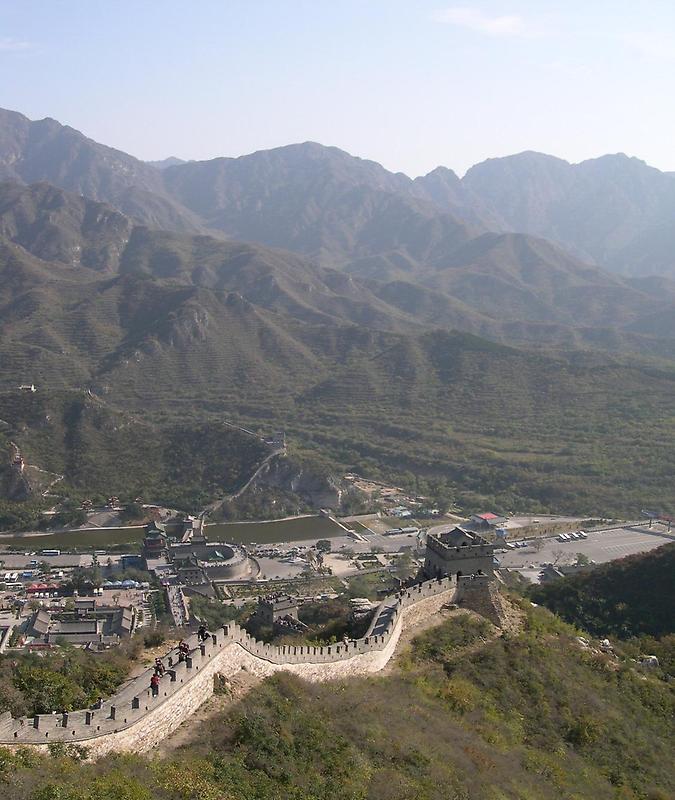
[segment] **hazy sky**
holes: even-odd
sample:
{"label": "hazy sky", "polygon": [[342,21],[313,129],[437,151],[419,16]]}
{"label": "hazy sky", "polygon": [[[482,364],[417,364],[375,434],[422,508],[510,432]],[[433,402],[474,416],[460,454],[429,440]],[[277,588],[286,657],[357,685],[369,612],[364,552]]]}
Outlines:
{"label": "hazy sky", "polygon": [[664,169],[675,170],[675,4],[674,0],[460,1],[456,4],[419,0],[0,0],[0,106],[23,112],[33,119],[51,116],[99,140],[143,158],[232,156],[297,141],[316,140],[383,163],[386,167],[416,176],[442,163],[460,172],[483,159],[533,148],[575,161],[620,150]]}

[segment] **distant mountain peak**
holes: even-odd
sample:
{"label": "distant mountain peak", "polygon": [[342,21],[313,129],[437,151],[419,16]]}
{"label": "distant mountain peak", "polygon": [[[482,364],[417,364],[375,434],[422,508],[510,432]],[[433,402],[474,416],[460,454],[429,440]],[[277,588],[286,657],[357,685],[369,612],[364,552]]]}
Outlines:
{"label": "distant mountain peak", "polygon": [[419,176],[417,180],[423,178],[442,178],[459,181],[460,179],[453,169],[442,165],[439,165],[423,176]]}
{"label": "distant mountain peak", "polygon": [[186,160],[174,156],[170,156],[164,159],[147,161],[145,163],[158,169],[162,170],[170,167],[188,163]]}

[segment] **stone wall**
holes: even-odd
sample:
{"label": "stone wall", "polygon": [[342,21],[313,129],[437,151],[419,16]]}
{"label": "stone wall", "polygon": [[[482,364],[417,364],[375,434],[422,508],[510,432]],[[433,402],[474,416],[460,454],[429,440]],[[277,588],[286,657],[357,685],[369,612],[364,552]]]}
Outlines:
{"label": "stone wall", "polygon": [[474,611],[487,619],[499,628],[503,626],[507,616],[505,606],[496,581],[485,576],[465,576],[458,578],[458,585],[456,595],[456,601],[458,605]]}
{"label": "stone wall", "polygon": [[447,591],[420,599],[405,607],[403,618],[403,630],[415,627],[422,622],[440,611],[443,606],[451,602],[455,602],[456,598],[457,579],[455,577],[448,579],[449,587]]}
{"label": "stone wall", "polygon": [[455,599],[457,585],[454,579],[445,578],[420,584],[386,599],[380,604],[367,634],[362,639],[321,647],[294,645],[275,646],[258,641],[236,624],[226,626],[212,635],[205,643],[199,643],[194,635],[189,641],[190,655],[185,662],[178,662],[176,650],[166,654],[164,661],[170,668],[161,681],[159,697],[152,697],[149,685],[152,670],[147,671],[97,708],[61,714],[40,715],[34,718],[14,720],[8,713],[0,717],[0,745],[15,747],[30,745],[45,751],[51,742],[75,743],[87,747],[92,758],[109,752],[128,750],[139,752],[150,749],[193,714],[212,695],[215,675],[233,676],[243,669],[263,678],[283,669],[311,681],[324,681],[379,671],[385,666],[393,654],[402,629],[437,611],[443,604]]}

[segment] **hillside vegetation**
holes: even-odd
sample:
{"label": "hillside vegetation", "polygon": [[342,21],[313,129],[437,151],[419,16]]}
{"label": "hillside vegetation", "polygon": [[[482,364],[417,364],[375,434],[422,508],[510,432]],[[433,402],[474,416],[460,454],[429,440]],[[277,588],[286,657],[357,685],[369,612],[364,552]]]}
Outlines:
{"label": "hillside vegetation", "polygon": [[585,651],[576,644],[575,632],[542,609],[529,609],[525,631],[507,638],[491,639],[487,623],[462,614],[419,636],[394,675],[318,685],[281,674],[264,682],[230,710],[196,730],[192,743],[165,757],[111,756],[94,765],[78,765],[57,747],[51,759],[39,759],[26,753],[2,756],[4,795],[11,800],[89,800],[111,797],[132,800],[212,798],[222,800],[333,800],[337,797],[353,800],[572,800],[667,800],[675,790],[675,775],[670,755],[674,709],[672,687],[655,678],[643,678],[610,656]]}
{"label": "hillside vegetation", "polygon": [[[63,475],[63,492],[150,495],[192,511],[243,477],[255,458],[245,451],[229,460],[238,443],[209,437],[225,418],[265,432],[285,429],[293,456],[321,458],[330,470],[353,469],[425,492],[430,485],[467,508],[633,515],[645,506],[672,510],[675,418],[675,291],[666,277],[627,279],[603,271],[547,240],[511,231],[503,212],[487,210],[475,199],[481,194],[446,170],[414,181],[338,150],[308,143],[242,157],[173,165],[161,170],[94,142],[51,119],[34,123],[13,112],[1,112],[0,121],[0,225],[0,434],[14,439],[34,466]],[[21,383],[37,384],[42,414],[30,417],[31,399],[14,394]],[[658,196],[666,203],[670,177],[660,176]],[[186,447],[185,468],[177,464],[177,447]],[[200,457],[216,464],[200,470]],[[637,164],[629,169],[650,181]]]}
{"label": "hillside vegetation", "polygon": [[675,632],[675,541],[649,552],[627,557],[598,566],[588,573],[583,573],[536,587],[532,591],[533,599],[549,608],[564,619],[599,636],[616,636],[623,639],[644,635],[658,637]]}
{"label": "hillside vegetation", "polygon": [[103,654],[92,654],[76,648],[65,649],[49,653],[0,655],[0,712],[10,711],[14,717],[31,716],[59,711],[69,711],[90,706],[100,698],[111,696],[127,677],[134,657],[138,656],[141,644],[136,641],[121,648],[114,648]]}
{"label": "hillside vegetation", "polygon": [[[113,494],[131,500],[140,495],[145,501],[161,502],[190,511],[198,511],[212,498],[229,494],[243,485],[270,450],[264,442],[221,424],[179,420],[158,424],[112,409],[104,402],[86,393],[74,392],[24,394],[0,392],[0,417],[8,424],[1,442],[11,436],[20,443],[27,462],[66,477],[55,486],[57,491],[77,497],[98,497],[104,501]],[[22,506],[16,504],[12,510],[8,509],[5,521]]]}
{"label": "hillside vegetation", "polygon": [[[0,355],[1,379],[0,416],[32,464],[67,477],[63,484],[91,492],[143,494],[172,483],[172,437],[178,429],[194,430],[230,418],[267,431],[286,429],[293,449],[324,457],[334,469],[349,468],[402,480],[443,480],[449,497],[470,505],[492,504],[499,508],[633,514],[646,505],[668,508],[669,478],[675,470],[675,455],[669,446],[675,423],[675,368],[670,362],[649,362],[576,350],[543,353],[506,346],[464,332],[425,328],[408,310],[391,306],[371,286],[338,272],[312,265],[295,255],[215,239],[149,231],[103,205],[45,186],[22,189],[8,184],[0,219],[9,238],[0,250]],[[212,494],[214,479],[199,484],[200,471],[186,468],[180,478],[185,491],[174,500],[190,510]],[[17,393],[18,383],[36,383],[39,399]],[[192,441],[195,457],[206,440]],[[80,255],[76,264],[68,261],[74,248]]]}
{"label": "hillside vegetation", "polygon": [[96,142],[53,119],[31,121],[22,114],[0,109],[0,178],[28,184],[46,181],[59,187],[110,204],[151,227],[182,231],[203,232],[271,245],[306,254],[331,265],[365,261],[371,270],[375,265],[397,265],[402,272],[425,264],[436,255],[487,231],[537,235],[561,244],[574,256],[624,275],[675,277],[672,218],[675,207],[675,177],[619,152],[574,164],[547,154],[529,152],[489,159],[469,169],[462,179],[444,165],[414,179],[386,170],[381,165],[314,142],[299,143],[238,157],[186,163],[174,158],[153,165]]}

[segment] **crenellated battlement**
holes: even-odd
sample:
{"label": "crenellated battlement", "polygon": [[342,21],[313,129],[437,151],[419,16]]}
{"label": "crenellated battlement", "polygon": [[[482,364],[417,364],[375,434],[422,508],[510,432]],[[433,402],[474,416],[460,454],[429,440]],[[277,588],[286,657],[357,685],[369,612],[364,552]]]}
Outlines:
{"label": "crenellated battlement", "polygon": [[366,635],[360,639],[322,646],[294,645],[274,645],[257,640],[236,623],[227,624],[201,643],[195,634],[188,639],[189,655],[182,661],[176,648],[170,651],[162,658],[167,671],[160,679],[158,696],[151,695],[150,680],[154,670],[149,669],[109,698],[88,709],[16,719],[8,712],[0,716],[0,745],[17,747],[31,745],[45,748],[52,742],[74,743],[88,747],[95,757],[114,750],[145,750],[157,743],[190,716],[212,694],[214,675],[232,676],[243,668],[262,677],[284,669],[293,672],[309,680],[320,681],[377,671],[383,668],[393,653],[401,631],[406,610],[432,599],[447,601],[454,599],[457,583],[455,578],[443,578],[422,583],[386,598],[379,605]]}

